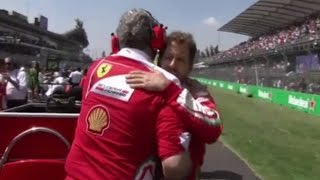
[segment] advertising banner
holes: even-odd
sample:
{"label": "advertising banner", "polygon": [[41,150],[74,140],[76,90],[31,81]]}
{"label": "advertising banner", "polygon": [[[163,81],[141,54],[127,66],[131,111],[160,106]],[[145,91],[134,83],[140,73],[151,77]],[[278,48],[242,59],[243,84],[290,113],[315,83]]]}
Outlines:
{"label": "advertising banner", "polygon": [[267,88],[260,87],[256,87],[256,91],[254,95],[254,97],[255,97],[266,100],[271,101],[272,101],[273,96],[274,92],[271,89]]}
{"label": "advertising banner", "polygon": [[311,114],[320,116],[320,95],[309,94],[289,91],[274,88],[270,88],[240,84],[221,81],[212,80],[203,78],[195,78],[200,82],[209,86],[212,86],[224,89],[229,90],[252,97],[261,99],[281,105],[296,109],[302,111],[306,112]]}

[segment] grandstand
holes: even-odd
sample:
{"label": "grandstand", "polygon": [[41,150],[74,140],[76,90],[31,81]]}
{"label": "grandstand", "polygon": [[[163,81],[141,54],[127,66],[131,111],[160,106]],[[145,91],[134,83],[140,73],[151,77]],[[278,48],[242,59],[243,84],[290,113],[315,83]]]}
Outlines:
{"label": "grandstand", "polygon": [[8,56],[13,56],[20,65],[29,65],[33,61],[39,61],[41,67],[47,67],[48,69],[57,70],[67,65],[72,66],[78,66],[83,64],[85,59],[88,59],[86,55],[82,53],[82,46],[77,42],[73,41],[62,35],[51,32],[47,30],[48,24],[48,20],[45,16],[36,17],[32,23],[29,23],[27,17],[19,13],[13,11],[9,12],[5,10],[0,10],[0,59],[4,58]]}
{"label": "grandstand", "polygon": [[320,62],[319,58],[320,46],[320,1],[316,0],[259,0],[243,12],[226,24],[221,27],[218,31],[228,32],[246,35],[250,37],[248,41],[243,42],[227,50],[206,59],[202,59],[209,67],[194,70],[194,74],[200,76],[220,80],[271,87],[283,88],[289,90],[320,94]]}

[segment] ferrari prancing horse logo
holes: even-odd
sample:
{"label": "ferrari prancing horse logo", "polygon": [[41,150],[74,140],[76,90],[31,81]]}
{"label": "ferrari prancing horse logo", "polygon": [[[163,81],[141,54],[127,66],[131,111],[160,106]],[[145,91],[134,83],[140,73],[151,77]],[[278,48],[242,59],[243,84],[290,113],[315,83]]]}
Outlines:
{"label": "ferrari prancing horse logo", "polygon": [[102,78],[104,76],[111,70],[112,67],[113,66],[107,63],[103,63],[101,64],[100,64],[97,70],[97,76],[98,78]]}

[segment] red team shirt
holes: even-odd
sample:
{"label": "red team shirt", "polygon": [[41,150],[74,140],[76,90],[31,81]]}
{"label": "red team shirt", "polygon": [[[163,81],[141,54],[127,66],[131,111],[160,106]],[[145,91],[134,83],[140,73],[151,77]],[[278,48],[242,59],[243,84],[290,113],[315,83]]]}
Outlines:
{"label": "red team shirt", "polygon": [[[219,114],[215,110],[203,106],[195,99],[188,99],[191,97],[187,90],[182,90],[179,85],[179,81],[172,75],[150,63],[144,53],[133,49],[125,48],[114,56],[110,56],[97,61],[89,68],[86,80],[84,82],[84,94],[81,112],[78,121],[74,141],[66,162],[67,179],[133,179],[142,180],[153,179],[155,175],[156,165],[155,157],[158,156],[163,160],[171,156],[176,155],[189,150],[190,135],[187,127],[193,127],[191,133],[201,133],[197,134],[202,144],[217,139],[212,137],[216,128],[220,126]],[[142,70],[149,71],[152,69],[156,69],[164,73],[166,77],[173,81],[164,92],[157,93],[131,89],[125,82],[125,75],[132,70]],[[198,158],[194,155],[193,160]],[[194,154],[190,148],[192,156]]]}
{"label": "red team shirt", "polygon": [[[118,56],[116,57],[110,57],[95,62],[88,72],[84,90],[86,92],[84,98],[73,145],[67,158],[66,167],[69,179],[149,179],[155,174],[155,163],[153,159],[159,153],[161,160],[187,150],[184,148],[179,135],[183,135],[182,128],[169,123],[174,122],[178,118],[168,104],[172,101],[166,93],[152,93],[145,91],[131,89],[125,82],[125,76],[128,72],[139,69],[149,71],[148,67],[139,62],[131,60],[125,57]],[[177,86],[173,82],[170,86],[167,92],[178,92]]]}

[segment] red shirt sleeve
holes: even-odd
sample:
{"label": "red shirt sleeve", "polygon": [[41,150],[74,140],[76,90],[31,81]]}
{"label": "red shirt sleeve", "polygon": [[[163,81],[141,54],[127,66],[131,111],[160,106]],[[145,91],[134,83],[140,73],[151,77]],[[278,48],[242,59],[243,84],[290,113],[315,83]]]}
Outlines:
{"label": "red shirt sleeve", "polygon": [[218,139],[222,132],[223,128],[221,120],[219,111],[217,109],[214,101],[206,90],[200,89],[192,93],[186,89],[182,89],[173,83],[171,83],[167,88],[164,93],[166,99],[168,104],[179,113],[182,118],[183,116],[183,122],[188,130],[191,134],[195,134],[202,142],[207,143],[213,143]]}
{"label": "red shirt sleeve", "polygon": [[164,160],[169,157],[188,151],[190,139],[191,138],[190,134],[186,132],[185,127],[180,116],[169,106],[167,106],[163,108],[159,114],[157,122],[157,128],[158,150],[158,154],[161,160]]}
{"label": "red shirt sleeve", "polygon": [[175,101],[182,91],[182,89],[173,82],[171,82],[168,87],[164,90],[163,95],[164,99],[166,100],[168,104],[172,103],[176,102]]}
{"label": "red shirt sleeve", "polygon": [[207,116],[204,114],[200,115],[198,119],[196,115],[190,115],[189,113],[190,118],[186,118],[185,122],[187,127],[192,127],[188,130],[193,134],[193,133],[198,135],[199,139],[205,143],[212,143],[216,142],[222,133],[223,129],[223,125],[220,118],[220,114],[218,110],[214,101],[210,95],[207,96],[199,97],[194,100],[200,105],[204,107],[204,109],[207,109],[211,115]]}

